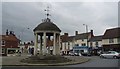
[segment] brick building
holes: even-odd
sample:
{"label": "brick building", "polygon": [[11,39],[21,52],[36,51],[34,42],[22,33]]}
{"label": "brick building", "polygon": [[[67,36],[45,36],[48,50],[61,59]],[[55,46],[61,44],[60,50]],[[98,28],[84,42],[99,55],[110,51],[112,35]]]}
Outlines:
{"label": "brick building", "polygon": [[8,29],[6,32],[6,35],[0,35],[1,38],[2,36],[2,39],[0,41],[2,49],[2,55],[8,56],[12,54],[14,54],[19,51],[19,47],[18,46],[19,42],[19,38],[18,40],[13,31],[8,32]]}

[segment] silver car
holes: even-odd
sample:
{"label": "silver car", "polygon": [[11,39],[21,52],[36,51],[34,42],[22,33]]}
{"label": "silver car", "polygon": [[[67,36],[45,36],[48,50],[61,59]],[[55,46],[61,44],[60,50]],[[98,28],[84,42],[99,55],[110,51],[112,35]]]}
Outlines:
{"label": "silver car", "polygon": [[100,57],[103,58],[120,58],[120,53],[119,53],[115,51],[109,51],[103,54],[100,54]]}

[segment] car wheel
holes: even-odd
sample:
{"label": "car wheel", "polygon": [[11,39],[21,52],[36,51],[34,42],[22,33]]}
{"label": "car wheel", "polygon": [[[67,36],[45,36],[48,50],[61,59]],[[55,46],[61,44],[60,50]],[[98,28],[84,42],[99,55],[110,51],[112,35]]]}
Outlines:
{"label": "car wheel", "polygon": [[117,59],[117,56],[113,56],[114,59]]}
{"label": "car wheel", "polygon": [[104,58],[104,56],[100,56],[100,58]]}

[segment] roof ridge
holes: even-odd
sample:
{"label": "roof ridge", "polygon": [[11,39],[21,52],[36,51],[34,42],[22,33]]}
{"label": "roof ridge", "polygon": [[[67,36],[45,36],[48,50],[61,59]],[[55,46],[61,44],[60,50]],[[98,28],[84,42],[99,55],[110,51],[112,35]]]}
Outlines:
{"label": "roof ridge", "polygon": [[87,34],[91,33],[92,32],[88,32],[86,33],[81,33],[76,35]]}
{"label": "roof ridge", "polygon": [[120,27],[116,27],[114,28],[105,29],[107,30],[105,31],[115,29],[120,29]]}

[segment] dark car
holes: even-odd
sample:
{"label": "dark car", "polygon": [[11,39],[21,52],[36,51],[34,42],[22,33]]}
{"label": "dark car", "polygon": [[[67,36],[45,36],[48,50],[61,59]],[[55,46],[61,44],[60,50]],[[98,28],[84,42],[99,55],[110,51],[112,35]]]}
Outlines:
{"label": "dark car", "polygon": [[91,53],[85,52],[87,53],[81,53],[81,55],[86,56],[92,56]]}

